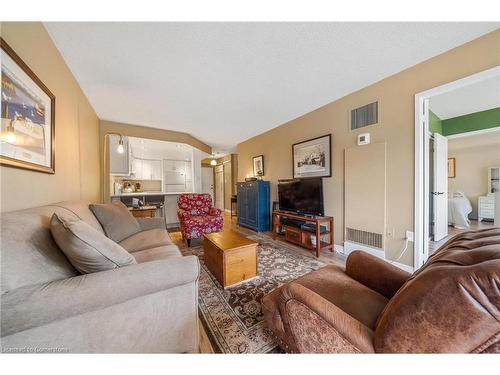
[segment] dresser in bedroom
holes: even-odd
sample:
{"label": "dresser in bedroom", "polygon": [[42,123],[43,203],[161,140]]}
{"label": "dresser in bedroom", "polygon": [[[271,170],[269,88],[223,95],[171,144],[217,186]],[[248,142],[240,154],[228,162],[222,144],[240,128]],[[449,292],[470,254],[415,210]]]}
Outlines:
{"label": "dresser in bedroom", "polygon": [[488,194],[485,196],[480,196],[478,199],[478,221],[482,221],[484,219],[489,219],[493,220],[495,213],[495,193],[500,192],[500,167],[488,167]]}

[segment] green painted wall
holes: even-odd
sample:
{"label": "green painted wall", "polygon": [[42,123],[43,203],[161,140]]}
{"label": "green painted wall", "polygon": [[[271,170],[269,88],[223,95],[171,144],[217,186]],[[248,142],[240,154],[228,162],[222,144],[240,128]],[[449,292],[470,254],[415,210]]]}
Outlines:
{"label": "green painted wall", "polygon": [[[500,126],[500,107],[496,108],[448,119],[441,121],[442,130],[442,134],[446,136],[448,135],[457,134],[491,128]],[[430,114],[429,122],[432,130],[432,123],[431,116]]]}
{"label": "green painted wall", "polygon": [[431,111],[429,109],[429,128],[432,133],[436,133],[443,134],[442,123],[441,119],[435,114]]}

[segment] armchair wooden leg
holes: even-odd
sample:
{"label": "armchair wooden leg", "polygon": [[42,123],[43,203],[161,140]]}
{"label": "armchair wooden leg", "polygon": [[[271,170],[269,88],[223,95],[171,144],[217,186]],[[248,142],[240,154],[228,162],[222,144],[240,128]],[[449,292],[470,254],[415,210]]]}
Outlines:
{"label": "armchair wooden leg", "polygon": [[191,239],[187,239],[187,241],[186,239],[188,247],[190,247],[191,243]]}

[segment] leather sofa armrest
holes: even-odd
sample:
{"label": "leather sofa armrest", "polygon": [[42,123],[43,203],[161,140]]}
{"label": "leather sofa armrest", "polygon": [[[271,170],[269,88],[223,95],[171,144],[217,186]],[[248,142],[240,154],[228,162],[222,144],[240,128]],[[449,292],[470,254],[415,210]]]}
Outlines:
{"label": "leather sofa armrest", "polygon": [[133,299],[197,281],[199,274],[199,262],[197,256],[184,256],[136,264],[121,268],[63,279],[47,283],[26,286],[1,294],[1,335],[5,336],[60,320],[90,312],[95,311]]}
{"label": "leather sofa armrest", "polygon": [[360,250],[356,250],[349,255],[346,262],[346,274],[364,285],[390,299],[411,276],[411,274],[377,257]]}
{"label": "leather sofa armrest", "polygon": [[218,208],[212,207],[211,207],[209,211],[209,216],[221,216],[222,214],[222,210]]}
{"label": "leather sofa armrest", "polygon": [[[315,352],[332,352],[331,348],[322,348],[318,347],[318,336],[331,334],[340,336],[339,341],[346,342],[350,345],[353,352],[374,353],[373,340],[373,331],[335,305],[311,290],[300,284],[292,282],[283,288],[280,304],[280,312],[288,335],[294,330],[294,326],[299,327],[306,322],[296,319],[291,319],[288,310],[290,303],[297,302],[301,304],[318,316],[329,326],[334,329],[319,334],[308,330],[304,330],[301,335],[293,335],[295,341],[294,345],[301,344],[297,340],[304,341],[311,340],[315,348]],[[331,343],[330,338],[325,338],[325,343]],[[338,352],[343,352],[348,348],[343,348]]]}
{"label": "leather sofa armrest", "polygon": [[155,217],[153,218],[136,218],[136,219],[140,226],[142,231],[150,230],[153,229],[166,229],[166,226],[165,219],[161,217]]}

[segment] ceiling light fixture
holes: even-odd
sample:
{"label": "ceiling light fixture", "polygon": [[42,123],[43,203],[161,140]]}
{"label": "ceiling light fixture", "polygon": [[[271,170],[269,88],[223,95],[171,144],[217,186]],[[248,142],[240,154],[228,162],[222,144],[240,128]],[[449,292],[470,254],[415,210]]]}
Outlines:
{"label": "ceiling light fixture", "polygon": [[120,138],[119,143],[117,147],[117,152],[121,154],[123,154],[125,150],[124,147],[123,139],[121,135],[120,134]]}
{"label": "ceiling light fixture", "polygon": [[217,162],[215,158],[215,154],[213,152],[212,155],[212,160],[210,161],[210,165],[212,166],[216,166],[217,164]]}

